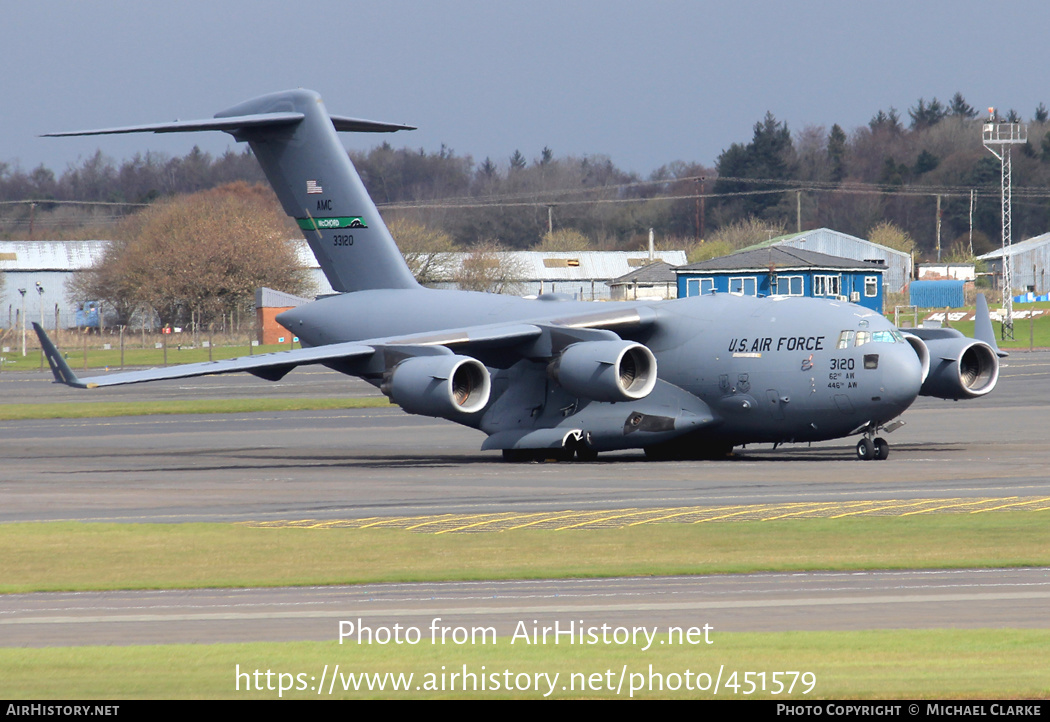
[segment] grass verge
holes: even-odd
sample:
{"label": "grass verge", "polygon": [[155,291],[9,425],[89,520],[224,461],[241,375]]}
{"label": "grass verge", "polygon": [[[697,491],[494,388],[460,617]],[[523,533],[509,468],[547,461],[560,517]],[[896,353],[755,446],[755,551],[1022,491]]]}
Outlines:
{"label": "grass verge", "polygon": [[[1014,339],[1004,339],[1000,323],[993,321],[993,328],[998,346],[1003,349],[1012,350],[1022,350],[1030,348],[1050,348],[1050,317],[1047,313],[1050,309],[1050,303],[1032,303],[1030,304],[1014,304]],[[975,323],[971,321],[949,321],[949,326],[972,338],[974,334]],[[933,312],[941,311],[945,309],[925,309],[919,314],[921,318]],[[951,309],[950,313],[976,310],[972,307]],[[1040,316],[1029,316],[1029,312],[1034,310],[1043,311]],[[989,302],[993,308],[998,308],[998,303],[989,297]],[[887,317],[892,321],[892,308],[888,308]],[[1022,313],[1025,317],[1016,317]]]}
{"label": "grass verge", "polygon": [[260,528],[227,524],[162,524],[28,523],[0,525],[0,593],[35,591],[317,585],[404,581],[631,576],[811,570],[846,570],[903,568],[957,568],[1050,565],[1050,526],[1046,512],[1011,512],[879,518],[822,519],[693,524],[656,524],[620,529],[554,531],[525,529],[495,533],[431,535],[395,529],[348,529]]}
{"label": "grass verge", "polygon": [[341,398],[288,398],[208,399],[167,400],[148,402],[90,402],[35,404],[12,404],[0,405],[0,421],[36,419],[71,418],[106,418],[124,416],[266,412],[363,408],[384,408],[393,406],[386,397]]}
{"label": "grass verge", "polygon": [[[1050,692],[1045,670],[1050,668],[1050,630],[899,630],[851,632],[715,633],[712,645],[688,646],[654,644],[648,651],[625,645],[511,645],[509,637],[498,638],[494,645],[443,647],[429,644],[386,646],[310,642],[31,649],[0,649],[0,677],[8,699],[265,698],[539,698],[554,685],[549,698],[738,698],[798,699],[1045,698]],[[395,692],[388,677],[385,690],[370,689],[359,673],[401,675],[404,689]],[[486,691],[462,690],[464,670],[469,685],[486,683]],[[773,672],[786,685],[782,693],[774,696]],[[717,693],[695,689],[711,685],[723,669]],[[788,670],[813,674],[813,678],[781,674]],[[323,673],[327,678],[321,695],[316,690]],[[623,669],[626,677],[618,695],[616,689]],[[527,683],[529,690],[507,689]],[[788,694],[786,687],[794,678],[794,689]]]}
{"label": "grass verge", "polygon": [[[171,342],[167,352],[167,365],[195,363],[291,350],[300,347],[287,344],[259,346],[250,348],[246,345],[226,346],[215,346],[211,349],[191,347],[179,349],[177,343]],[[101,341],[94,335],[85,357],[79,344],[56,343],[74,372],[89,369],[118,369],[122,367],[119,347],[107,350],[100,347]],[[5,357],[4,371],[30,371],[40,368],[47,369],[47,364],[42,362],[40,349],[30,331],[32,345],[24,358],[14,347]],[[165,365],[165,350],[152,348],[152,338],[149,348],[126,348],[122,365],[129,367],[150,367]],[[106,339],[112,344],[112,339]]]}

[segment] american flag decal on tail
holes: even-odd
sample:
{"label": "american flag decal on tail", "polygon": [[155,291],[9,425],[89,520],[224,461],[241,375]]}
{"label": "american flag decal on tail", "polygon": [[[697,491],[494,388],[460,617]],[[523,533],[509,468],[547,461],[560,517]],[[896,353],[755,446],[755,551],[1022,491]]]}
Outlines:
{"label": "american flag decal on tail", "polygon": [[316,180],[306,180],[306,190],[307,194],[323,194],[323,189]]}

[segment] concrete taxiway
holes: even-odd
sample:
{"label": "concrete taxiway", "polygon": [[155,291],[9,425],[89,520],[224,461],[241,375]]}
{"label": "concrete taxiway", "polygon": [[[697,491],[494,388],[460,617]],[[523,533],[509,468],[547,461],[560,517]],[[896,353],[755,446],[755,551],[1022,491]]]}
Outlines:
{"label": "concrete taxiway", "polygon": [[[783,448],[751,447],[727,461],[650,463],[637,453],[610,454],[591,464],[504,464],[495,453],[478,452],[482,435],[454,424],[409,416],[396,409],[0,422],[0,522],[63,520],[133,522],[319,520],[452,512],[513,511],[895,499],[1050,497],[1050,449],[1042,423],[1050,404],[1050,353],[1012,355],[1003,367],[999,387],[991,396],[966,403],[920,400],[904,417],[909,424],[889,437],[892,455],[884,462],[856,462],[851,439]],[[722,630],[838,629],[932,627],[1046,627],[1050,574],[1047,569],[767,575],[667,579],[511,582],[366,586],[349,588],[175,591],[12,595],[0,597],[0,637],[2,646],[336,638],[338,620],[360,616],[375,623],[428,624],[435,615],[459,624],[492,624],[502,631],[519,619],[620,624],[711,624]],[[232,398],[248,395],[351,396],[375,390],[332,372],[296,371],[276,386],[250,377],[218,377],[83,393],[52,385],[43,374],[5,374],[0,379],[4,402],[140,400],[177,397]]]}
{"label": "concrete taxiway", "polygon": [[[0,422],[0,485],[5,503],[0,506],[0,522],[66,519],[108,521],[235,521],[565,509],[580,509],[977,496],[987,497],[1050,496],[1050,446],[1045,443],[1044,419],[1050,407],[1050,353],[1013,355],[1003,367],[999,386],[990,396],[964,403],[922,399],[904,415],[907,425],[887,437],[892,450],[888,461],[864,463],[855,460],[852,439],[778,448],[764,445],[741,449],[731,461],[647,463],[640,453],[606,454],[593,464],[504,464],[496,452],[480,452],[483,434],[454,424],[387,409]],[[230,398],[252,392],[263,382],[246,375],[196,379],[190,385],[171,382],[79,392],[52,384],[42,375],[0,377],[2,398],[85,399],[180,397]],[[262,386],[272,395],[326,395],[355,395],[371,387],[330,372],[309,371],[290,374],[280,385]]]}
{"label": "concrete taxiway", "polygon": [[395,625],[416,628],[429,643],[432,629],[492,628],[500,638],[510,638],[520,626],[598,627],[701,628],[708,624],[714,632],[930,628],[1045,628],[1050,594],[1050,569],[933,570],[844,573],[771,574],[578,580],[540,580],[397,584],[271,589],[225,589],[0,595],[0,636],[5,646],[196,643],[311,640],[336,641],[344,621],[343,633],[389,634]]}

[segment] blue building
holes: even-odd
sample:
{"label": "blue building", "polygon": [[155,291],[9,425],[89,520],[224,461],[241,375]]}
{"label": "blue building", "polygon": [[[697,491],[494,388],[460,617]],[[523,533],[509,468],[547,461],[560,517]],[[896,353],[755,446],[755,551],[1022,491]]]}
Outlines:
{"label": "blue building", "polygon": [[853,302],[881,313],[883,302],[883,274],[886,269],[885,263],[874,261],[859,261],[785,246],[772,246],[765,248],[745,251],[676,268],[678,298],[714,292],[756,296],[783,295],[838,299]]}
{"label": "blue building", "polygon": [[901,292],[912,278],[913,262],[909,253],[883,246],[861,238],[826,228],[821,228],[772,238],[768,241],[741,249],[745,251],[772,246],[779,247],[790,247],[858,261],[883,261],[886,267],[883,276],[884,288],[892,292]]}

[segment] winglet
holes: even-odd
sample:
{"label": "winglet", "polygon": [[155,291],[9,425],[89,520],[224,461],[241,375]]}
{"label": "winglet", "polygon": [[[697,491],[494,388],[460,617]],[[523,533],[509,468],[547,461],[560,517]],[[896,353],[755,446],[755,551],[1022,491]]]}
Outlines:
{"label": "winglet", "polygon": [[978,293],[977,297],[975,321],[974,337],[990,346],[992,349],[1000,358],[1007,357],[1009,354],[999,349],[995,338],[995,334],[991,323],[987,301],[983,293]]}
{"label": "winglet", "polygon": [[88,384],[80,381],[66,362],[57,348],[38,323],[33,322],[32,326],[39,339],[50,367],[55,378],[55,382],[78,388],[93,388],[94,384]]}

